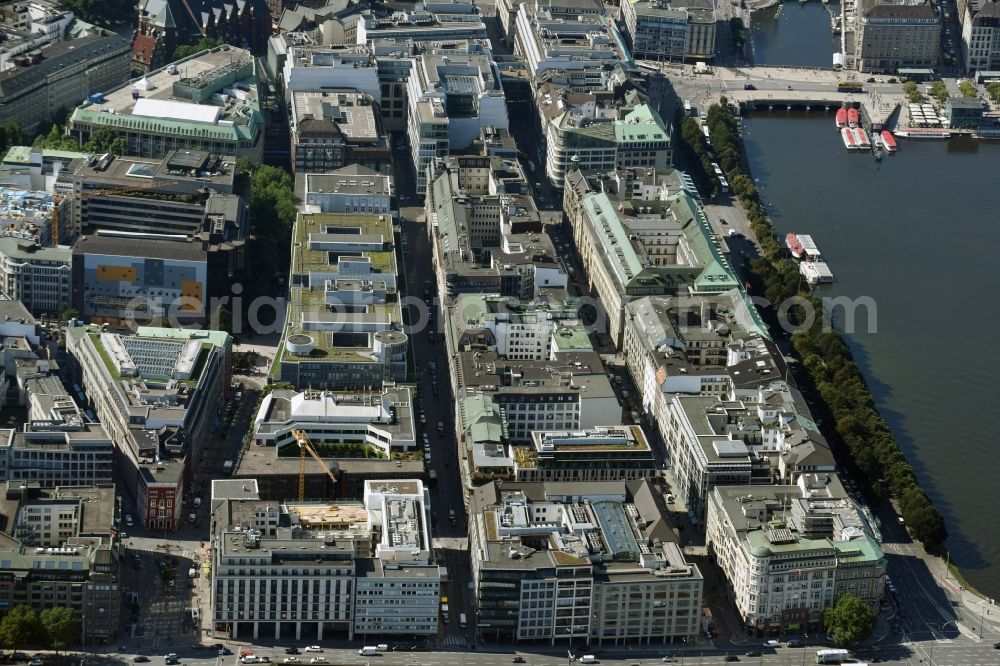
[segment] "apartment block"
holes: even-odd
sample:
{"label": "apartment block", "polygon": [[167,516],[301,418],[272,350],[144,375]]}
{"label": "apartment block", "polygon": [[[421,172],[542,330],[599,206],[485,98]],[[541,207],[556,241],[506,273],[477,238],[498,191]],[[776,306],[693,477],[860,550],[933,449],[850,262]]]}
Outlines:
{"label": "apartment block", "polygon": [[231,46],[220,46],[185,58],[118,86],[107,86],[99,93],[92,91],[86,101],[75,109],[69,120],[69,133],[83,145],[99,128],[107,127],[126,142],[128,155],[161,158],[172,150],[195,150],[260,160],[263,154],[264,125],[256,62],[249,51]]}
{"label": "apartment block", "polygon": [[298,388],[357,389],[405,380],[408,337],[402,330],[402,314],[398,296],[396,258],[393,243],[392,217],[388,215],[301,213],[295,223],[291,265],[291,297],[285,334],[281,349],[273,364],[271,376],[277,381],[291,383]]}
{"label": "apartment block", "polygon": [[172,531],[178,527],[190,468],[210,439],[229,379],[232,340],[228,333],[216,331],[139,327],[135,335],[121,335],[91,324],[67,329],[67,348],[79,366],[83,386],[101,423],[116,444],[116,458],[123,482],[121,489],[128,505],[136,509],[138,521],[150,530]]}
{"label": "apartment block", "polygon": [[725,576],[746,630],[756,636],[818,631],[821,626],[822,611],[833,605],[840,596],[849,593],[860,597],[876,611],[882,595],[886,570],[886,558],[855,503],[847,498],[835,475],[803,475],[795,485],[716,487],[710,496],[706,537],[707,545]]}
{"label": "apartment block", "polygon": [[678,190],[652,200],[631,199],[626,201],[614,200],[605,192],[588,192],[577,197],[579,208],[567,212],[578,253],[586,272],[591,291],[599,297],[607,315],[609,335],[620,346],[624,327],[624,307],[628,302],[650,295],[719,293],[739,288],[740,283],[714,236],[699,200],[686,190]]}
{"label": "apartment block", "polygon": [[588,483],[491,483],[477,489],[472,498],[470,533],[474,585],[480,634],[494,640],[584,642],[593,645],[686,643],[695,639],[700,621],[703,580],[698,567],[687,561],[668,522],[661,494],[649,481],[619,482]]}
{"label": "apartment block", "polygon": [[429,494],[419,480],[370,480],[365,483],[363,501],[328,503],[282,503],[260,500],[245,481],[216,481],[213,485],[213,547],[212,614],[213,630],[224,630],[231,638],[320,639],[336,636],[432,635],[437,633],[440,586],[439,570],[432,560]]}
{"label": "apartment block", "polygon": [[899,68],[937,68],[940,59],[941,25],[932,3],[928,0],[899,3],[882,0],[863,0],[859,3],[855,37],[856,43],[855,48],[857,67],[860,71],[869,72],[895,73]]}
{"label": "apartment block", "polygon": [[381,392],[351,393],[338,393],[322,391],[299,392],[285,389],[274,390],[263,398],[253,423],[252,440],[257,446],[273,446],[279,450],[290,445],[299,448],[291,430],[302,430],[310,437],[311,441],[325,450],[327,442],[334,446],[360,444],[372,447],[387,456],[394,451],[410,451],[416,447],[416,431],[411,388],[388,385]]}
{"label": "apartment block", "polygon": [[428,185],[427,170],[434,158],[446,158],[450,152],[468,148],[478,139],[483,128],[509,128],[506,101],[498,70],[490,49],[481,43],[469,42],[464,47],[456,46],[426,49],[411,60],[411,72],[407,81],[407,133],[411,155],[416,171],[418,193],[423,193]]}
{"label": "apartment block", "polygon": [[390,161],[390,144],[381,124],[381,115],[376,100],[366,93],[352,90],[292,91],[290,100],[291,162],[296,173],[329,173],[351,164],[358,164],[376,170],[387,169]]}

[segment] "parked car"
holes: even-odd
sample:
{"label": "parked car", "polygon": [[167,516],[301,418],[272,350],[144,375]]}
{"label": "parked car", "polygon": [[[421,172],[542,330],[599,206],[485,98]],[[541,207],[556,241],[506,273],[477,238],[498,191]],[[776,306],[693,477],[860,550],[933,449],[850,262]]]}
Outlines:
{"label": "parked car", "polygon": [[150,661],[149,658],[143,655],[137,655],[132,658],[133,663],[147,663]]}
{"label": "parked car", "polygon": [[217,652],[217,656],[229,656],[233,654],[231,650],[225,647],[221,647]]}
{"label": "parked car", "polygon": [[526,662],[523,656],[516,656],[512,659],[512,663],[524,664]]}
{"label": "parked car", "polygon": [[325,656],[313,657],[315,658],[310,659],[310,664],[325,664],[329,663]]}
{"label": "parked car", "polygon": [[312,646],[308,646],[304,648],[304,651],[308,653],[311,652],[321,652],[323,651],[321,647],[319,646],[314,645]]}
{"label": "parked car", "polygon": [[299,650],[297,648],[293,647],[289,647],[284,650],[284,653],[288,655],[297,655],[299,654]]}

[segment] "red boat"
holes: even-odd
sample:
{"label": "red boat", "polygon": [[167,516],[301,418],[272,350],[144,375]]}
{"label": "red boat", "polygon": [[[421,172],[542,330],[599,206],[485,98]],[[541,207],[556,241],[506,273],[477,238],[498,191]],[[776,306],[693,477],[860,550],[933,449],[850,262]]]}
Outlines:
{"label": "red boat", "polygon": [[881,133],[881,137],[885,148],[887,152],[895,152],[897,149],[897,144],[892,133],[888,130],[883,130]]}
{"label": "red boat", "polygon": [[868,136],[866,132],[863,128],[858,127],[854,130],[858,145],[862,149],[867,149],[871,148],[871,144]]}
{"label": "red boat", "polygon": [[859,122],[859,115],[857,109],[853,108],[849,108],[847,111],[847,117],[848,125],[852,128],[858,127]]}
{"label": "red boat", "polygon": [[842,107],[836,111],[836,127],[840,129],[846,126],[847,122],[847,110]]}
{"label": "red boat", "polygon": [[787,233],[785,241],[786,245],[796,259],[804,255],[804,249],[796,234],[794,233]]}

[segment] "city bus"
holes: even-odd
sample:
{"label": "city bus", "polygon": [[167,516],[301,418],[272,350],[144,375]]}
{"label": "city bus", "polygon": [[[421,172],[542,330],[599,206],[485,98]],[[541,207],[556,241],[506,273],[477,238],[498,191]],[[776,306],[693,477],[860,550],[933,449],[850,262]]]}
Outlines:
{"label": "city bus", "polygon": [[847,81],[838,82],[838,92],[861,93],[864,91],[863,85],[859,82]]}
{"label": "city bus", "polygon": [[852,659],[847,649],[823,649],[816,652],[816,664],[841,664]]}

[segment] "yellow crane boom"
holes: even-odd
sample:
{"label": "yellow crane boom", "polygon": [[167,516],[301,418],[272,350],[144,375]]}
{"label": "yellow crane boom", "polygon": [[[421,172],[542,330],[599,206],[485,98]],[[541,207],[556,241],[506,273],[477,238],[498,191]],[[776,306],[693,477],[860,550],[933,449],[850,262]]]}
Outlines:
{"label": "yellow crane boom", "polygon": [[332,472],[315,450],[312,445],[309,437],[305,431],[298,429],[294,429],[290,432],[295,439],[300,449],[300,463],[298,487],[298,499],[301,501],[305,499],[305,483],[306,461],[306,452],[310,455],[331,480],[335,485],[337,481],[336,475]]}

